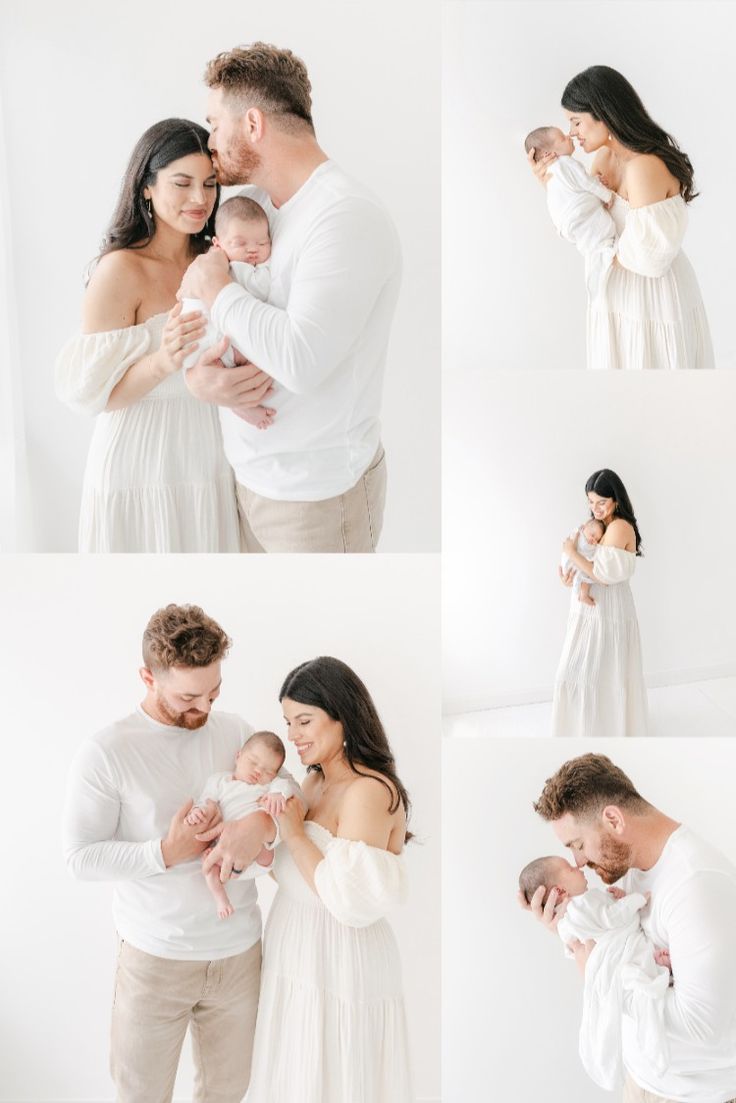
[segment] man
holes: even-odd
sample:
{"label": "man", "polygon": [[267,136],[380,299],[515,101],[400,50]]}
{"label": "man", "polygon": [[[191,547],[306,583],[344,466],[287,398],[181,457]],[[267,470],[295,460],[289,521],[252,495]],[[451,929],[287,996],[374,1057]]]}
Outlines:
{"label": "man", "polygon": [[[226,454],[235,472],[244,548],[253,552],[374,552],[382,526],[386,478],[379,419],[383,378],[389,335],[400,283],[401,258],[397,235],[384,207],[362,186],[346,175],[318,146],[312,120],[311,87],[304,63],[287,50],[259,43],[219,55],[207,66],[209,145],[220,184],[248,184],[244,193],[259,201],[269,215],[273,240],[270,302],[261,303],[231,279],[225,254],[217,248],[196,259],[185,276],[180,294],[205,301],[214,324],[247,358],[250,365],[224,371],[219,360],[226,342],[209,351],[187,374],[187,385],[199,399],[219,404]],[[269,429],[258,431],[237,416],[238,405],[263,379],[259,368],[275,381],[267,403],[278,412]]]}
{"label": "man", "polygon": [[[211,711],[221,685],[221,663],[231,644],[221,627],[198,607],[170,605],[154,614],[143,633],[143,702],[135,712],[105,729],[81,748],[72,765],[65,811],[64,843],[67,866],[81,880],[115,880],[114,917],[120,941],[111,1031],[111,1070],[120,1103],[164,1103],[171,1100],[179,1056],[187,1026],[191,1024],[196,1077],[194,1100],[198,1103],[240,1103],[248,1084],[260,980],[261,922],[253,880],[231,880],[228,891],[236,912],[225,922],[219,920],[198,859],[208,845],[196,835],[220,820],[217,806],[208,801],[208,824],[190,826],[185,819],[210,774],[232,770],[236,753],[253,729],[236,715]],[[251,848],[275,842],[276,827],[266,812],[250,815],[239,825]]]}
{"label": "man", "polygon": [[[627,1073],[623,1103],[732,1103],[736,1098],[736,869],[723,855],[643,799],[627,776],[604,755],[587,754],[567,762],[546,783],[534,810],[550,823],[559,841],[570,849],[578,867],[588,866],[608,885],[618,882],[625,892],[651,893],[651,903],[642,918],[642,928],[656,947],[669,950],[673,980],[666,994],[665,1023],[671,1055],[668,1070],[659,1074],[638,1042],[636,1021],[626,1012],[623,1019],[623,1060]],[[555,910],[558,894],[554,888],[542,908],[543,886],[533,896],[530,909],[547,928],[554,931],[565,908]],[[590,941],[572,946],[582,975],[595,943]]]}

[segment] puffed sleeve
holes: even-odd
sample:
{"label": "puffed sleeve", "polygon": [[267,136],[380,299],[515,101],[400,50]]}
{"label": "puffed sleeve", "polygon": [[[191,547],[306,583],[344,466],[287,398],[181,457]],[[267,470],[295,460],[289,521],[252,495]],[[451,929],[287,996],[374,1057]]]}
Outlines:
{"label": "puffed sleeve", "polygon": [[645,277],[658,278],[666,273],[680,250],[687,223],[686,204],[680,195],[639,208],[630,209],[627,214],[624,229],[619,239],[617,253],[619,263],[625,268]]}
{"label": "puffed sleeve", "polygon": [[633,576],[636,564],[636,557],[635,553],[611,546],[599,545],[596,549],[593,561],[593,576],[596,581],[609,585],[627,581]]}
{"label": "puffed sleeve", "polygon": [[361,842],[336,838],[330,842],[314,874],[315,887],[320,898],[327,909],[339,922],[351,927],[367,927],[404,901],[407,889],[405,864],[402,857]]}
{"label": "puffed sleeve", "polygon": [[146,354],[151,344],[151,335],[145,324],[110,331],[76,336],[68,341],[57,358],[55,366],[56,394],[59,399],[74,410],[95,416],[104,410],[112,391],[128,369]]}

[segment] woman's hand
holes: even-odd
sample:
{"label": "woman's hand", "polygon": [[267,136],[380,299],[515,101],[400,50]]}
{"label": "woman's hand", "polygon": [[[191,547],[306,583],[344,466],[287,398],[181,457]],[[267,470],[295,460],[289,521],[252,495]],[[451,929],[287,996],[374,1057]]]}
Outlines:
{"label": "woman's hand", "polygon": [[573,584],[573,579],[575,571],[574,565],[572,566],[565,572],[563,572],[562,567],[558,565],[558,575],[563,585],[570,588]]}
{"label": "woman's hand", "polygon": [[292,796],[287,801],[283,812],[277,818],[281,839],[286,842],[305,834],[304,827],[304,821],[306,813],[306,808],[298,798]]}
{"label": "woman's hand", "polygon": [[160,348],[155,355],[163,375],[167,376],[181,369],[183,363],[187,356],[198,347],[198,339],[205,333],[206,325],[203,314],[199,311],[182,315],[182,303],[178,302],[170,312],[164,329]]}
{"label": "woman's hand", "polygon": [[552,152],[545,152],[536,162],[534,158],[535,150],[532,146],[527,155],[528,163],[534,175],[541,184],[545,184],[549,167],[557,158],[557,154]]}

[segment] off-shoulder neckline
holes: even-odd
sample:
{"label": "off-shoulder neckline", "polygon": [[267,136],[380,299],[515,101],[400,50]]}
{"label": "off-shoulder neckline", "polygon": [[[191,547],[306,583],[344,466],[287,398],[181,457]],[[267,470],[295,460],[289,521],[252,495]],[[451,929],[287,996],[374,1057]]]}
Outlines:
{"label": "off-shoulder neckline", "polygon": [[346,842],[359,842],[370,850],[374,850],[389,855],[394,858],[401,858],[403,851],[399,854],[385,848],[372,846],[360,840],[351,840],[345,839],[340,836],[334,834],[322,824],[315,820],[304,819],[305,824],[310,824],[317,828],[334,840]]}
{"label": "off-shoulder neckline", "polygon": [[678,193],[674,195],[637,208],[631,208],[629,201],[618,193],[614,192],[615,198],[621,201],[631,211],[636,211],[649,210],[653,208],[672,201],[673,200],[679,200],[685,203],[682,195]]}

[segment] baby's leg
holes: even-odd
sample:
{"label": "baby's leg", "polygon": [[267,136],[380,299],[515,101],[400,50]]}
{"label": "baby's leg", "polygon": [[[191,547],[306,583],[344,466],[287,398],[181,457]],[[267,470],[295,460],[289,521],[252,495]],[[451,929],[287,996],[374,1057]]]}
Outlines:
{"label": "baby's leg", "polygon": [[229,900],[225,886],[220,880],[221,866],[218,864],[210,868],[205,877],[208,887],[218,906],[217,910],[219,918],[223,919],[228,917],[233,914],[234,910]]}
{"label": "baby's leg", "polygon": [[276,409],[262,406],[258,406],[244,411],[238,415],[248,423],[260,429],[267,429],[272,423],[276,414]]}
{"label": "baby's leg", "polygon": [[578,600],[589,605],[594,605],[595,603],[590,594],[591,583],[587,581],[580,581]]}
{"label": "baby's leg", "polygon": [[269,867],[273,861],[273,850],[269,850],[267,847],[263,846],[260,851],[255,860],[257,864],[263,867]]}

